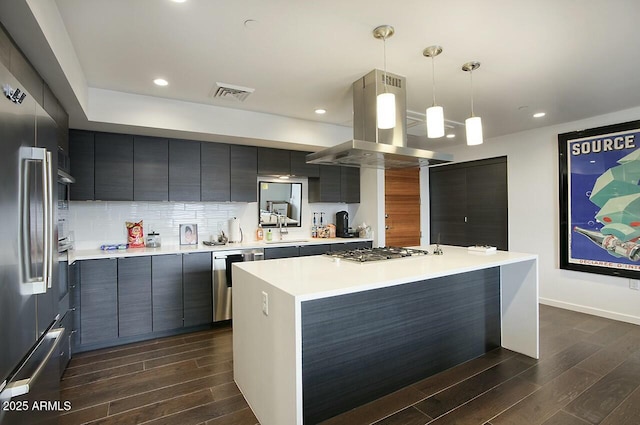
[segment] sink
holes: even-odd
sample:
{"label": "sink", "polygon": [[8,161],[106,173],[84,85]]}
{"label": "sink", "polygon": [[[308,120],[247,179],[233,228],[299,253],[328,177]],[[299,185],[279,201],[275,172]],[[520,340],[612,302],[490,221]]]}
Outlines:
{"label": "sink", "polygon": [[305,242],[309,242],[309,240],[307,239],[286,239],[282,240],[278,240],[266,241],[265,239],[264,243],[269,244],[273,244],[290,243]]}

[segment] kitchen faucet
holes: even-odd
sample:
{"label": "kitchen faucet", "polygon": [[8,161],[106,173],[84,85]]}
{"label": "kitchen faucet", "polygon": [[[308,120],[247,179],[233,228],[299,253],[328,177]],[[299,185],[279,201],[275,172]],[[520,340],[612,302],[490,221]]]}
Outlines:
{"label": "kitchen faucet", "polygon": [[281,214],[273,213],[270,214],[276,216],[279,232],[280,240],[283,240],[283,236],[284,234],[288,234],[288,229],[286,229],[286,222],[284,223],[285,227],[284,230],[282,225],[284,220],[286,220],[286,216]]}

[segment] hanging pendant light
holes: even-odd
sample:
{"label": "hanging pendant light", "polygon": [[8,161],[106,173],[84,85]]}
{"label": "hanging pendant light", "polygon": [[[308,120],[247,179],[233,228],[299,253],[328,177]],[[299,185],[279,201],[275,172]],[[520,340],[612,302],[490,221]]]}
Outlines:
{"label": "hanging pendant light", "polygon": [[436,106],[435,93],[435,71],[434,58],[442,52],[442,47],[436,45],[425,48],[422,54],[426,57],[430,57],[432,61],[432,84],[433,102],[432,106],[426,109],[427,135],[428,138],[438,138],[443,137],[445,132],[443,106]]}
{"label": "hanging pendant light", "polygon": [[373,36],[377,39],[383,39],[384,59],[384,67],[383,80],[384,92],[377,96],[377,127],[380,129],[390,129],[396,127],[396,115],[395,94],[387,92],[386,52],[386,39],[390,37],[394,34],[394,28],[388,24],[376,27],[373,31]]}
{"label": "hanging pendant light", "polygon": [[474,61],[463,64],[462,70],[470,73],[471,85],[471,117],[467,118],[465,122],[467,145],[478,145],[483,143],[482,125],[481,118],[474,116],[473,101],[473,83],[472,72],[480,67],[480,63],[475,61]]}

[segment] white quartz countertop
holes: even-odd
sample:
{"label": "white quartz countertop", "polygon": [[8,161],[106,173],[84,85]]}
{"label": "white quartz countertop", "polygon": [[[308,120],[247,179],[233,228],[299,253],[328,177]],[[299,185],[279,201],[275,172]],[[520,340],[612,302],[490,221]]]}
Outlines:
{"label": "white quartz countertop", "polygon": [[[530,260],[537,260],[538,256],[533,254],[499,251],[488,253],[470,252],[464,247],[443,246],[444,255],[433,255],[409,257],[389,260],[360,263],[343,260],[338,261],[328,256],[317,256],[290,258],[253,262],[234,263],[233,267],[238,267],[279,289],[295,297],[301,301],[351,293],[433,278]],[[433,246],[422,246],[417,248],[433,252]]]}
{"label": "white quartz countertop", "polygon": [[197,246],[179,245],[163,245],[158,248],[131,248],[123,250],[103,250],[97,249],[73,250],[69,251],[69,262],[80,260],[129,257],[138,256],[177,254],[204,252],[211,252],[230,251],[244,249],[260,249],[291,246],[313,245],[369,241],[373,239],[355,238],[311,238],[286,240],[265,242],[266,241],[257,241],[238,243],[230,243],[223,245],[207,246],[200,242]]}

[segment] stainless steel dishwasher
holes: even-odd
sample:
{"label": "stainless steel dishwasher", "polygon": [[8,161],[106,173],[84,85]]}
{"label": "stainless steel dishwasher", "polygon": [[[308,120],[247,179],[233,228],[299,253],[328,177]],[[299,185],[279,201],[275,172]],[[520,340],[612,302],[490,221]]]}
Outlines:
{"label": "stainless steel dishwasher", "polygon": [[254,261],[263,260],[264,256],[264,251],[261,247],[260,249],[245,249],[215,252],[213,254],[213,322],[228,320],[232,318],[232,269],[231,265],[235,262]]}

